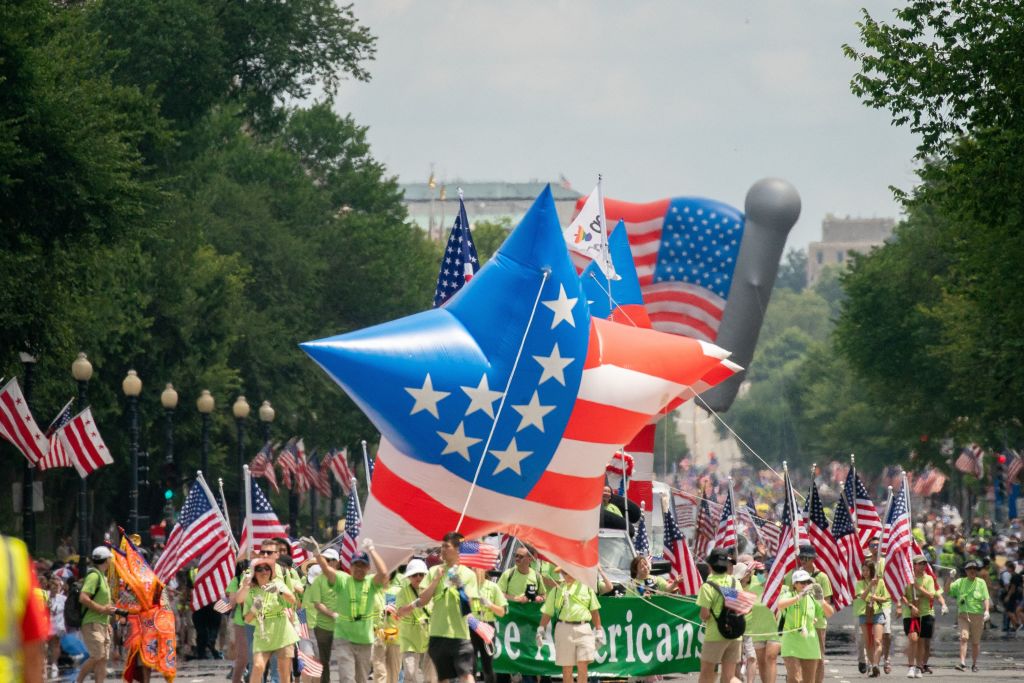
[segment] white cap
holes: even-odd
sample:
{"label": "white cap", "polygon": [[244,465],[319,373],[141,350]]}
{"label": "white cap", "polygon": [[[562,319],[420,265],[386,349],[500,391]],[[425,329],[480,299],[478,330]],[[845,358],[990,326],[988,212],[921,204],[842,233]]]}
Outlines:
{"label": "white cap", "polygon": [[421,559],[413,559],[408,562],[404,575],[410,577],[419,574],[426,574],[428,570],[426,563]]}
{"label": "white cap", "polygon": [[749,573],[750,569],[750,565],[744,562],[738,562],[734,567],[733,576],[740,578],[745,577]]}
{"label": "white cap", "polygon": [[792,583],[810,582],[812,579],[811,575],[805,570],[795,570],[792,575]]}
{"label": "white cap", "polygon": [[322,568],[317,564],[313,564],[308,568],[307,573],[307,579],[308,583],[312,584],[318,576],[322,575]]}
{"label": "white cap", "polygon": [[326,560],[331,560],[335,561],[339,560],[339,555],[338,551],[332,548],[322,551],[321,556]]}
{"label": "white cap", "polygon": [[101,562],[109,559],[113,556],[110,550],[107,546],[98,546],[92,550],[92,559],[97,562]]}

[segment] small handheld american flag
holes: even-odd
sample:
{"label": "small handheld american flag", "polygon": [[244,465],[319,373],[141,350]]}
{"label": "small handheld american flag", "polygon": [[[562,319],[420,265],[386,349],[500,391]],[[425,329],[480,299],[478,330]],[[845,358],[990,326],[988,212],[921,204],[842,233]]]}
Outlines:
{"label": "small handheld american flag", "polygon": [[460,563],[465,566],[475,568],[481,568],[487,570],[491,570],[496,567],[499,557],[499,550],[493,546],[477,541],[463,541],[460,545]]}
{"label": "small handheld american flag", "polygon": [[460,189],[459,211],[449,237],[439,271],[434,299],[434,308],[440,307],[470,280],[479,268],[479,263],[475,246],[472,239],[464,202]]}
{"label": "small handheld american flag", "polygon": [[751,592],[729,586],[717,586],[723,597],[725,607],[739,614],[744,615],[750,612],[757,600],[757,595]]}

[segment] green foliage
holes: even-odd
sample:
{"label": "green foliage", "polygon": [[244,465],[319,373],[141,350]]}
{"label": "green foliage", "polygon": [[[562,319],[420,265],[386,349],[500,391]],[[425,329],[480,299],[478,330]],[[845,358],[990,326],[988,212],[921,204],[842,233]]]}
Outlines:
{"label": "green foliage", "polygon": [[789,249],[780,265],[775,284],[775,289],[788,289],[798,293],[802,292],[807,286],[807,254],[804,249]]}
{"label": "green foliage", "polygon": [[480,221],[473,224],[472,229],[473,239],[481,265],[487,262],[496,252],[513,228],[512,220],[508,217],[502,217],[494,221]]}

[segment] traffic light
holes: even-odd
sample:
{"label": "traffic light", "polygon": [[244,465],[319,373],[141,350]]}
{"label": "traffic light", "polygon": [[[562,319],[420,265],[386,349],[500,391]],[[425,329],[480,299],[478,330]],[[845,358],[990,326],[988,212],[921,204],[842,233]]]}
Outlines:
{"label": "traffic light", "polygon": [[1000,504],[1003,502],[1003,484],[1005,476],[1005,467],[1007,459],[1005,454],[1001,453],[997,453],[993,465],[993,482],[995,503]]}

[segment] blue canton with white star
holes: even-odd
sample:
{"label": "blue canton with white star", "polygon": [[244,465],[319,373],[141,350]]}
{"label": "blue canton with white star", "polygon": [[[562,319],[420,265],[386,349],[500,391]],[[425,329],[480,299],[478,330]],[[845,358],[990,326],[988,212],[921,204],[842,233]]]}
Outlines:
{"label": "blue canton with white star", "polygon": [[434,298],[434,307],[440,306],[462,288],[466,281],[465,273],[467,262],[473,275],[480,268],[476,250],[472,238],[464,203],[460,197],[459,209],[442,258]]}
{"label": "blue canton with white star", "polygon": [[677,198],[672,200],[665,215],[653,282],[678,282],[695,284],[711,291],[724,299],[728,297],[743,235],[745,222],[743,214],[733,207],[717,201],[699,198]]}

